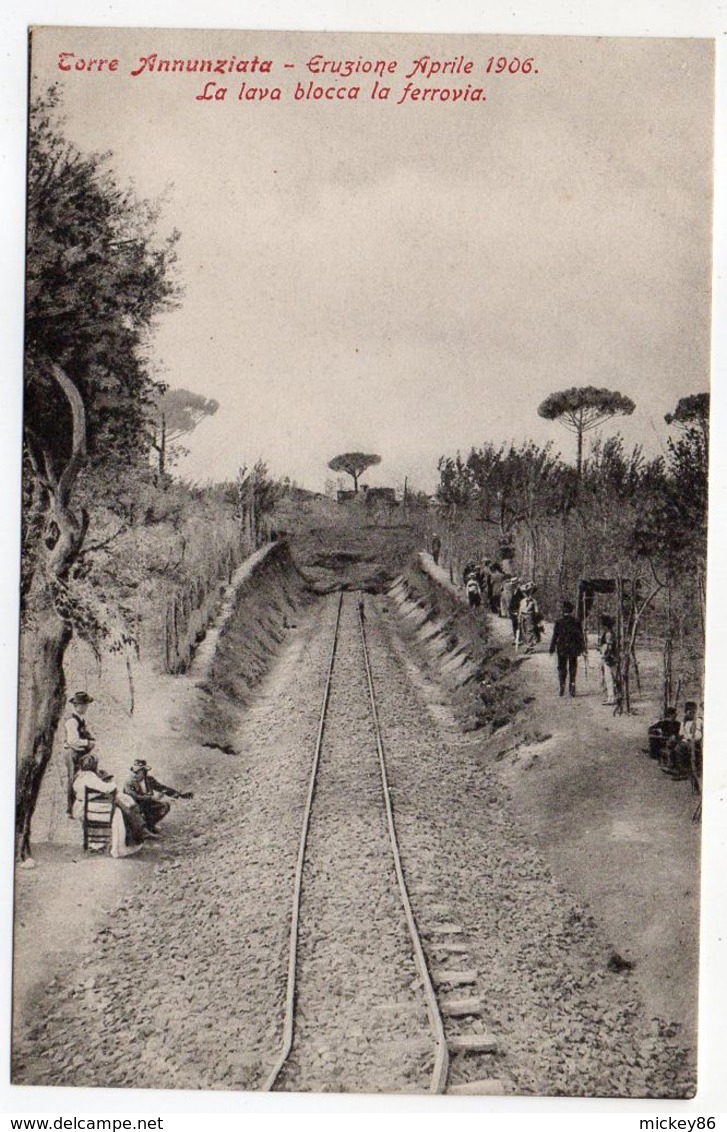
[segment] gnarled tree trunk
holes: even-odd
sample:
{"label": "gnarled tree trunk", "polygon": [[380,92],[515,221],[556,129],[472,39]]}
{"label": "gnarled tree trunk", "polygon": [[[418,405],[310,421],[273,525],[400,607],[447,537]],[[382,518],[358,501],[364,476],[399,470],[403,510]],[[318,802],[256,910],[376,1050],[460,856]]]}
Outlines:
{"label": "gnarled tree trunk", "polygon": [[37,629],[29,634],[26,642],[25,663],[29,678],[29,687],[22,706],[23,719],[19,737],[19,760],[16,793],[16,845],[18,854],[22,860],[30,855],[31,823],[44,775],[52,754],[54,738],[65,703],[65,681],[63,669],[63,658],[72,634],[70,626],[54,611],[45,609]]}
{"label": "gnarled tree trunk", "polygon": [[51,365],[50,371],[70,403],[72,418],[71,455],[61,475],[56,475],[50,459],[35,438],[32,443],[34,467],[47,492],[48,508],[44,532],[39,542],[38,559],[28,597],[29,628],[23,636],[24,670],[28,676],[28,686],[24,691],[21,706],[16,794],[16,849],[22,860],[30,855],[31,823],[44,775],[52,754],[54,739],[64,707],[66,686],[62,660],[72,636],[72,625],[67,604],[66,581],[83,545],[88,525],[86,512],[76,515],[70,507],[70,498],[86,454],[86,427],[84,406],[78,389],[59,365]]}

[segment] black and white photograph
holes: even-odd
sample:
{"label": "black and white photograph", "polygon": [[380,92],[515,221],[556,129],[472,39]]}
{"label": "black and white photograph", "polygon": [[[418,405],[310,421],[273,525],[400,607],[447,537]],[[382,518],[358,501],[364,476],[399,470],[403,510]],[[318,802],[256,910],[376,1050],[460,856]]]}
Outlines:
{"label": "black and white photograph", "polygon": [[22,498],[10,1084],[14,1086],[209,1092],[690,1101],[699,1096],[702,785],[720,751],[711,716],[706,654],[716,48],[713,38],[79,26],[29,28],[23,373]]}

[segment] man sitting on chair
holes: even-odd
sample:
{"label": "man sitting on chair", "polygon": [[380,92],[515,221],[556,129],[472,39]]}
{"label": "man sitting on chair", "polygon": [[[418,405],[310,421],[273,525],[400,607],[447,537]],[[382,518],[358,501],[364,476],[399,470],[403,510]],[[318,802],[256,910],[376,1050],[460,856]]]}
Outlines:
{"label": "man sitting on chair", "polygon": [[169,812],[171,806],[156,795],[161,795],[174,798],[192,799],[192,792],[179,792],[159,782],[151,776],[149,764],[143,759],[136,759],[131,768],[131,776],[124,785],[124,793],[130,796],[141,809],[147,829],[154,834],[159,823]]}

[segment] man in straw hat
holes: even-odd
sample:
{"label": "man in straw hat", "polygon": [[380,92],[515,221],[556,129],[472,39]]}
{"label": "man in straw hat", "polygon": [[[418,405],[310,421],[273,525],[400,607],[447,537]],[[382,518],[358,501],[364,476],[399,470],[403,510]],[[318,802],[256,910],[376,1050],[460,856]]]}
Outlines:
{"label": "man in straw hat", "polygon": [[67,816],[73,819],[73,809],[75,798],[73,783],[83,757],[92,751],[95,741],[85,721],[87,710],[93,699],[86,691],[77,691],[68,701],[74,709],[65,722],[65,760],[67,776]]}

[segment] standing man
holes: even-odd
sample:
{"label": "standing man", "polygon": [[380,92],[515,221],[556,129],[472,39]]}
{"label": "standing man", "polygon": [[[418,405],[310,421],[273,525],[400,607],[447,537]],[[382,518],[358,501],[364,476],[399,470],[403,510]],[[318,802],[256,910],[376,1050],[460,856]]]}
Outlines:
{"label": "standing man", "polygon": [[67,776],[67,816],[72,819],[75,797],[73,783],[83,757],[92,751],[95,741],[85,722],[85,717],[89,706],[94,699],[84,691],[77,691],[68,701],[73,707],[72,714],[65,720],[65,761]]}
{"label": "standing man", "polygon": [[575,616],[573,603],[567,600],[562,602],[562,615],[555,622],[549,649],[550,654],[557,653],[557,660],[560,696],[564,696],[565,692],[566,676],[568,679],[570,697],[576,696],[576,678],[578,657],[586,653],[586,644],[581,624]]}
{"label": "standing man", "polygon": [[432,557],[435,565],[439,564],[438,563],[441,550],[441,539],[439,535],[435,533],[432,537],[431,543],[432,551]]}
{"label": "standing man", "polygon": [[168,802],[162,801],[159,795],[175,798],[190,799],[194,796],[191,792],[179,792],[159,782],[151,776],[149,764],[143,759],[136,759],[132,765],[131,774],[124,787],[124,793],[132,798],[142,811],[147,830],[156,834],[156,825],[169,813],[170,807]]}
{"label": "standing man", "polygon": [[601,633],[599,639],[599,648],[601,659],[601,668],[606,699],[604,701],[604,705],[617,705],[618,701],[616,689],[616,680],[618,661],[618,652],[614,627],[614,620],[610,615],[602,614],[600,619],[601,625]]}

